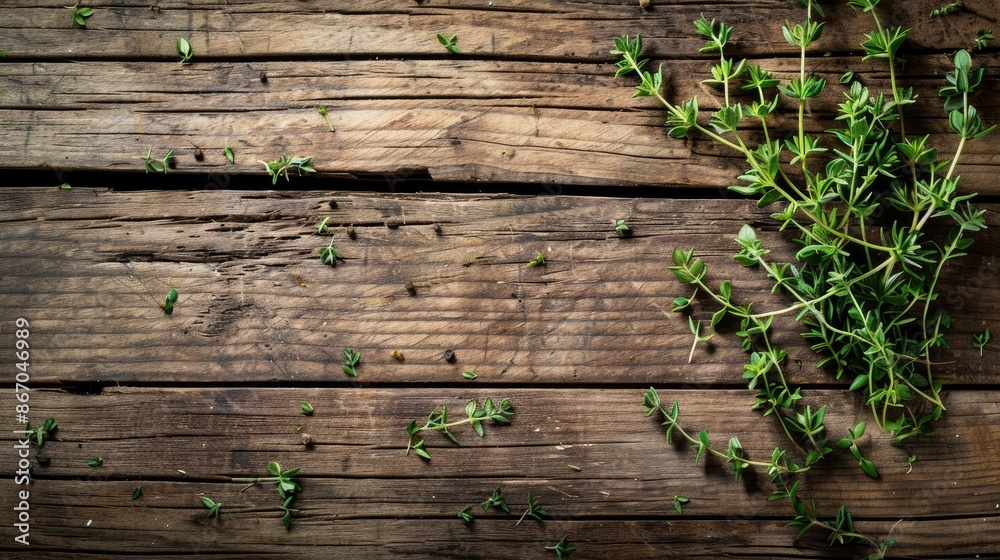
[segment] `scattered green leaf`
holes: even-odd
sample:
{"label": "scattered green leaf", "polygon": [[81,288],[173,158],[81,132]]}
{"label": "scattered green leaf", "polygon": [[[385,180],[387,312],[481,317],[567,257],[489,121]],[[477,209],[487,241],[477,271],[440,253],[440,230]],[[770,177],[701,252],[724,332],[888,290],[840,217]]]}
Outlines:
{"label": "scattered green leaf", "polygon": [[188,40],[183,37],[179,37],[176,42],[176,48],[182,64],[190,61],[194,54],[191,46]]}
{"label": "scattered green leaf", "polygon": [[[332,237],[326,247],[321,247],[319,254],[322,263],[331,267],[335,267],[338,260],[342,258],[334,246],[334,240]],[[325,228],[325,222],[321,225]]]}
{"label": "scattered green leaf", "polygon": [[554,552],[559,560],[562,560],[569,556],[576,548],[576,547],[568,543],[568,535],[564,535],[559,542],[554,545],[545,547],[546,550],[550,550]]}
{"label": "scattered green leaf", "polygon": [[312,158],[295,156],[289,158],[283,154],[277,159],[269,162],[259,161],[264,165],[266,170],[272,179],[272,184],[276,184],[280,177],[284,177],[286,181],[290,182],[289,171],[294,171],[300,176],[304,173],[315,173],[315,169],[312,166]]}
{"label": "scattered green leaf", "polygon": [[221,503],[217,503],[210,498],[202,496],[200,499],[204,507],[208,508],[207,518],[218,518],[219,511],[222,504]]}
{"label": "scattered green leaf", "polygon": [[233,149],[227,145],[224,149],[224,154],[226,158],[231,164],[235,164],[235,157]]}
{"label": "scattered green leaf", "polygon": [[80,6],[79,3],[74,5],[65,7],[72,10],[72,24],[81,28],[86,28],[86,20],[94,14],[94,10],[92,8]]}
{"label": "scattered green leaf", "polygon": [[544,252],[539,252],[528,264],[529,269],[530,268],[544,266],[546,265],[546,258]]}
{"label": "scattered green leaf", "polygon": [[478,376],[474,371],[468,370],[470,371],[464,371],[462,375],[466,379],[471,380],[475,380]]}
{"label": "scattered green leaf", "polygon": [[454,54],[460,54],[462,53],[461,49],[457,46],[457,35],[453,35],[449,37],[447,37],[441,34],[437,34],[437,38],[440,43],[445,49]]}
{"label": "scattered green leaf", "polygon": [[143,158],[145,165],[145,171],[147,174],[151,173],[158,173],[167,174],[169,169],[172,167],[174,159],[173,158],[173,150],[169,150],[165,156],[160,160],[156,160],[151,157],[151,147]]}
{"label": "scattered green leaf", "polygon": [[673,505],[678,514],[682,513],[682,509],[683,505],[685,505],[690,502],[690,499],[685,496],[681,495],[675,495],[673,499]]}
{"label": "scattered green leaf", "polygon": [[633,231],[623,218],[612,222],[615,231],[619,237],[628,237],[632,235]]}
{"label": "scattered green leaf", "polygon": [[979,29],[977,32],[977,36],[973,48],[977,51],[979,51],[986,47],[989,41],[995,39],[991,30],[983,29]]}
{"label": "scattered green leaf", "polygon": [[974,347],[979,348],[981,357],[983,354],[983,348],[990,342],[991,338],[991,333],[988,327],[983,332],[972,335],[974,339],[973,343]]}
{"label": "scattered green leaf", "polygon": [[467,525],[471,524],[476,520],[473,516],[470,511],[472,506],[466,506],[458,513],[458,517],[464,521]]}
{"label": "scattered green leaf", "polygon": [[506,502],[504,496],[503,498],[501,487],[497,486],[494,490],[489,498],[483,502],[482,501],[481,507],[484,512],[489,510],[492,506],[502,510],[507,513],[511,513],[509,507]]}
{"label": "scattered green leaf", "polygon": [[528,503],[527,508],[515,525],[519,525],[526,517],[531,517],[539,521],[542,521],[542,516],[548,515],[544,509],[541,509],[540,503],[535,499],[529,490],[527,498]]}
{"label": "scattered green leaf", "polygon": [[47,418],[41,426],[32,427],[30,421],[26,425],[27,437],[29,442],[33,443],[38,447],[42,447],[47,439],[50,439],[51,435],[55,432],[58,427],[58,425],[53,418]]}
{"label": "scattered green leaf", "polygon": [[311,416],[314,412],[314,407],[310,403],[306,402],[300,402],[300,407],[304,415]]}
{"label": "scattered green leaf", "polygon": [[358,352],[354,351],[350,348],[343,348],[343,354],[344,360],[343,371],[348,375],[352,377],[357,377],[356,367],[359,363],[362,355]]}
{"label": "scattered green leaf", "polygon": [[329,234],[330,230],[328,226],[328,223],[330,219],[329,217],[325,217],[323,220],[316,225],[317,233],[320,234]]}
{"label": "scattered green leaf", "polygon": [[103,463],[103,459],[101,457],[97,456],[93,456],[88,460],[87,465],[91,467],[95,467],[99,466]]}
{"label": "scattered green leaf", "polygon": [[164,301],[160,305],[161,309],[163,309],[164,313],[168,315],[171,315],[173,311],[175,303],[177,302],[179,295],[176,289],[171,289],[166,296]]}

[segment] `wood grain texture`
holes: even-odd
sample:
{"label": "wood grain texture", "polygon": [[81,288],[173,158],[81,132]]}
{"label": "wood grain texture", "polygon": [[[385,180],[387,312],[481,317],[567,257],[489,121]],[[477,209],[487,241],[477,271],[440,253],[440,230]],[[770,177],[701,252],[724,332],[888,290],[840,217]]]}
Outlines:
{"label": "wood grain texture", "polygon": [[[1,425],[14,428],[14,319],[30,319],[30,419],[54,417],[61,427],[43,448],[31,450],[35,479],[28,488],[12,483],[18,438],[8,430],[0,457],[0,554],[5,558],[415,558],[495,559],[554,558],[545,548],[568,533],[577,559],[862,558],[872,550],[794,539],[787,503],[767,501],[772,485],[761,472],[738,481],[720,460],[693,466],[694,449],[666,443],[658,419],[643,416],[641,393],[652,384],[667,403],[677,399],[685,428],[707,430],[716,446],[737,435],[752,459],[766,459],[783,439],[777,426],[748,409],[754,397],[739,378],[745,358],[726,326],[687,363],[691,339],[685,318],[669,311],[682,288],[666,268],[673,247],[694,247],[708,265],[711,284],[731,277],[736,297],[763,310],[787,306],[758,272],[742,269],[731,258],[738,228],[751,223],[777,260],[791,259],[793,248],[764,211],[725,192],[743,167],[737,157],[703,138],[669,140],[657,102],[631,98],[632,78],[613,78],[612,39],[642,33],[651,67],[664,63],[666,96],[674,101],[698,96],[704,123],[720,103],[720,92],[699,83],[712,65],[690,23],[701,13],[735,24],[733,51],[789,80],[798,73],[797,51],[782,40],[780,25],[804,17],[795,0],[654,1],[645,11],[633,0],[302,0],[278,3],[248,0],[119,1],[97,5],[85,29],[73,29],[64,2],[5,1],[0,30],[1,169],[37,186],[51,169],[54,184],[119,171],[110,188],[24,188],[0,190],[0,341]],[[848,453],[837,453],[802,478],[801,495],[828,516],[845,503],[864,533],[897,539],[890,558],[996,558],[1000,547],[1000,492],[993,459],[1000,451],[1000,346],[974,349],[971,338],[1000,316],[1000,208],[993,197],[970,257],[944,274],[939,307],[952,315],[951,348],[937,354],[947,410],[934,433],[895,447],[872,425],[860,445],[882,476],[866,479]],[[994,1],[966,0],[959,15],[929,19],[941,2],[889,0],[878,10],[883,24],[913,27],[899,78],[920,96],[906,121],[909,134],[927,134],[943,155],[956,149],[936,95],[956,49],[969,47],[977,29],[997,27]],[[808,63],[830,86],[807,110],[810,133],[832,129],[845,69],[877,92],[890,88],[882,62],[861,63],[859,44],[872,21],[842,5],[824,3],[830,20]],[[803,364],[787,372],[812,407],[826,405],[829,438],[870,417],[863,403],[822,370],[790,321],[779,325],[774,340]],[[471,398],[511,399],[514,421],[476,437],[467,425],[455,428],[459,446],[434,433],[426,439],[431,462],[406,454],[406,424],[446,404],[454,420]],[[226,191],[231,180],[265,175],[259,162],[282,154],[312,156],[321,178],[292,184],[322,191]],[[229,477],[263,476],[269,460],[302,469],[292,531],[284,530],[273,485],[234,483]],[[995,142],[967,143],[959,168],[963,190],[999,196]],[[445,184],[466,194],[347,193],[340,177]],[[988,76],[974,102],[989,125],[1000,115],[1000,54],[993,46],[975,56]],[[20,489],[31,491],[31,548],[13,542]],[[140,155],[175,150],[172,175],[146,180]],[[332,269],[316,258],[327,241],[313,226],[327,216],[343,260]],[[482,512],[477,505],[501,485],[515,515]],[[550,514],[546,521],[515,524],[530,491]],[[645,198],[651,191],[669,196],[684,189],[718,189],[720,200]],[[346,345],[363,353],[356,380],[340,370]],[[181,175],[180,185],[206,184],[205,191],[144,191]],[[193,64],[178,64],[174,43],[182,35],[194,46]],[[771,130],[793,129],[793,108],[784,101]],[[457,34],[463,55],[444,53],[435,34]],[[582,185],[607,196],[559,196],[561,185]],[[158,305],[172,287],[181,293],[173,315],[165,316]],[[223,503],[220,519],[207,520],[202,495]],[[617,238],[611,220],[627,218],[636,236]],[[477,193],[476,182],[495,192],[514,182],[520,195]],[[467,528],[455,514],[473,505],[476,523]],[[675,493],[692,498],[681,515],[671,505]],[[549,260],[544,269],[525,266],[541,250]],[[336,132],[315,111],[326,105]],[[235,165],[222,156],[227,144],[237,152]],[[301,401],[313,403],[315,415],[302,415]]]}
{"label": "wood grain texture", "polygon": [[[667,139],[662,108],[654,100],[630,98],[632,78],[615,79],[608,49],[617,34],[643,32],[653,65],[666,62],[667,98],[680,101],[698,95],[706,121],[719,102],[719,92],[700,83],[712,63],[698,54],[690,23],[700,13],[733,14],[747,38],[736,47],[787,81],[797,72],[797,63],[775,24],[802,16],[787,2],[757,2],[743,12],[714,5],[665,4],[645,13],[633,4],[522,2],[494,10],[477,1],[437,5],[432,2],[363,3],[335,15],[331,4],[303,3],[290,10],[269,4],[208,2],[191,7],[162,4],[160,12],[150,12],[148,3],[98,9],[87,30],[59,29],[69,11],[24,5],[0,32],[0,45],[25,45],[30,57],[9,46],[10,59],[0,66],[0,113],[8,135],[0,150],[0,166],[7,168],[143,171],[141,155],[175,150],[178,173],[265,173],[258,160],[273,160],[283,153],[313,156],[320,173],[401,180],[411,178],[457,181],[722,188],[732,184],[744,165],[725,149],[701,137],[685,142]],[[920,95],[920,104],[911,110],[909,133],[928,134],[942,153],[952,153],[956,145],[937,97],[952,51],[969,43],[984,10],[973,4],[959,17],[928,23],[922,9],[893,5],[890,20],[918,24],[909,64],[899,77]],[[831,118],[842,94],[836,79],[849,67],[876,92],[889,89],[884,65],[858,62],[855,29],[867,29],[867,21],[845,9],[832,10],[828,30],[809,67],[831,83],[826,96],[811,106],[810,129],[817,133],[835,125]],[[991,171],[999,160],[987,141],[968,143],[959,169],[965,190],[999,194]],[[487,54],[471,43],[466,57],[445,57],[431,30],[451,30],[469,39],[487,34],[501,41]],[[175,35],[194,27],[203,28],[203,37],[191,36],[197,56],[190,66],[161,60],[173,54]],[[993,78],[988,78],[974,102],[989,122],[1000,103]],[[992,77],[1000,65],[993,52],[976,58]],[[314,109],[326,105],[338,132],[332,134]],[[451,25],[442,16],[475,22],[491,31]],[[237,149],[237,165],[228,165],[221,152],[227,144]],[[793,123],[780,116],[773,130],[791,130]],[[364,45],[385,44],[391,52],[366,52]],[[241,51],[227,41],[243,42],[250,50]],[[264,27],[274,40],[254,35]]]}
{"label": "wood grain texture", "polygon": [[[654,0],[646,11],[630,0],[506,0],[493,2],[473,0],[359,0],[350,3],[337,0],[301,0],[293,4],[237,0],[162,1],[156,2],[125,0],[96,8],[85,29],[72,29],[69,10],[52,2],[13,0],[7,4],[9,14],[0,28],[0,42],[9,45],[8,56],[15,58],[89,58],[176,57],[174,42],[178,36],[187,36],[198,56],[217,58],[331,56],[366,57],[407,57],[445,54],[435,37],[437,33],[457,34],[464,53],[474,56],[592,60],[605,58],[611,36],[640,33],[661,44],[656,50],[676,58],[694,52],[704,43],[694,35],[691,23],[702,13],[739,26],[734,39],[738,49],[750,55],[798,52],[783,40],[779,27],[786,21],[799,22],[805,15],[799,4],[777,0],[736,0],[710,1]],[[991,0],[965,0],[961,12],[945,19],[930,19],[927,14],[939,4],[922,0],[888,2],[879,11],[885,25],[903,25],[914,28],[912,43],[916,50],[958,48],[950,44],[996,18]],[[844,6],[826,8],[829,24],[816,48],[817,52],[857,50],[873,20]]]}
{"label": "wood grain texture", "polygon": [[[541,389],[483,390],[471,384],[461,389],[303,389],[215,388],[209,389],[111,388],[98,395],[75,395],[53,390],[34,391],[32,400],[39,413],[59,419],[59,432],[33,455],[39,461],[31,491],[38,549],[116,552],[280,553],[295,542],[321,552],[356,550],[359,557],[377,557],[376,547],[424,557],[443,555],[484,557],[473,549],[483,537],[506,549],[502,558],[532,556],[539,543],[571,532],[585,558],[609,558],[621,553],[646,558],[682,550],[697,557],[733,554],[749,545],[759,557],[843,558],[844,551],[808,539],[793,545],[792,530],[780,528],[786,504],[766,501],[771,486],[763,475],[736,484],[725,466],[710,460],[704,468],[691,467],[692,449],[667,446],[657,422],[642,415],[640,390]],[[994,391],[959,391],[949,396],[949,411],[936,434],[894,450],[873,433],[863,444],[883,475],[879,481],[864,479],[845,454],[832,457],[820,476],[806,476],[800,494],[816,498],[821,511],[848,504],[863,531],[886,532],[896,523],[897,554],[905,557],[932,556],[941,545],[927,534],[947,530],[949,543],[961,543],[967,553],[988,553],[1000,544],[994,530],[1000,493],[994,482],[991,456],[997,453],[999,397]],[[466,399],[487,394],[512,399],[516,412],[511,426],[487,427],[484,439],[456,427],[461,447],[430,437],[431,462],[404,455],[406,422],[443,403],[459,410]],[[706,427],[717,441],[739,434],[750,457],[760,458],[779,442],[773,430],[761,430],[754,412],[731,405],[750,398],[746,391],[676,390],[662,395],[681,402],[682,417],[689,426]],[[269,459],[300,468],[303,487],[291,533],[280,526],[274,485],[230,483],[227,478],[261,476]],[[549,521],[512,526],[516,517],[478,511],[475,527],[467,530],[455,516],[463,506],[480,503],[498,484],[518,514],[530,490],[552,515]],[[842,432],[865,412],[844,393],[818,390],[807,397],[830,404],[829,430]],[[219,522],[208,522],[198,500],[202,494],[224,504]],[[671,512],[670,499],[679,492],[692,499],[683,516]],[[304,399],[315,405],[315,415],[304,418],[296,405]],[[11,516],[10,492],[0,496],[3,515]],[[86,467],[86,458],[96,454],[105,460],[99,468]],[[911,452],[919,456],[909,474],[904,458]],[[9,453],[0,460],[5,472],[15,470]],[[129,494],[141,483],[144,495],[133,503]],[[310,449],[300,443],[302,431],[314,439]]]}
{"label": "wood grain texture", "polygon": [[[474,369],[484,382],[500,384],[670,384],[742,385],[739,374],[744,357],[734,337],[719,338],[699,348],[691,365],[687,361],[691,340],[685,317],[670,312],[673,299],[684,292],[666,267],[673,247],[693,247],[708,261],[711,282],[734,279],[734,294],[766,310],[788,306],[783,297],[769,295],[765,278],[741,268],[731,258],[736,233],[745,222],[755,226],[778,260],[790,258],[791,248],[763,211],[742,200],[712,201],[487,195],[395,195],[267,191],[125,192],[52,188],[3,191],[0,230],[5,241],[0,250],[0,322],[26,316],[32,323],[34,380],[47,383],[212,383],[259,382],[349,384],[341,369],[343,346],[362,352],[359,383],[457,382],[465,370]],[[951,350],[941,354],[943,380],[967,386],[998,383],[998,363],[971,346],[971,337],[1000,313],[996,279],[997,228],[981,233],[963,266],[947,271],[940,305],[954,316]],[[805,363],[792,377],[806,384],[835,384],[833,377],[812,367],[817,358],[800,339],[797,326],[790,323],[776,341]],[[321,264],[317,253],[329,238],[315,234],[314,224],[328,216],[343,260],[335,269]],[[182,294],[173,315],[166,317],[157,305],[172,287]],[[610,220],[627,217],[637,235],[619,240]],[[541,250],[548,255],[547,267],[532,269],[525,265]],[[988,205],[987,223],[998,226],[998,209]],[[452,365],[442,358],[449,348],[457,355]],[[389,356],[393,349],[404,353],[403,364]],[[8,331],[1,338],[10,346],[14,335]]]}

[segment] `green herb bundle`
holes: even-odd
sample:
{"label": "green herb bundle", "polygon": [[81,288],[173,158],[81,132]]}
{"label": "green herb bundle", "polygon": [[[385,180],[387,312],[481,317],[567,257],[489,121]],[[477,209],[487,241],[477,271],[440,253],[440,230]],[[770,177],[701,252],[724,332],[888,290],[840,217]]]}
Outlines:
{"label": "green herb bundle", "polygon": [[[758,206],[776,208],[771,216],[783,230],[795,231],[798,250],[793,263],[777,262],[749,224],[738,231],[736,262],[761,271],[792,301],[787,308],[761,313],[733,293],[733,281],[708,282],[706,263],[689,250],[674,249],[670,271],[694,293],[675,299],[674,311],[687,311],[696,298],[717,307],[708,325],[712,328],[727,320],[740,324],[736,334],[749,357],[742,377],[757,395],[752,408],[774,418],[802,458],[800,467],[779,447],[769,463],[760,463],[776,482],[775,499],[789,499],[797,513],[792,525],[827,529],[830,542],[867,541],[878,549],[880,559],[891,540],[877,542],[855,532],[850,515],[843,507],[832,521],[824,521],[796,495],[797,483],[790,483],[788,476],[808,469],[832,451],[824,423],[825,406],[817,410],[801,406],[801,390],[787,383],[785,351],[772,344],[772,320],[788,313],[804,326],[804,336],[821,356],[818,365],[847,380],[870,409],[877,427],[893,433],[895,443],[932,430],[931,423],[943,414],[942,385],[933,375],[933,349],[947,346],[943,333],[951,323],[948,315],[935,308],[941,272],[947,262],[965,255],[975,233],[985,228],[984,212],[971,207],[972,194],[959,194],[956,166],[967,142],[987,135],[995,127],[985,127],[970,98],[983,79],[983,69],[974,70],[969,52],[959,49],[940,92],[951,130],[960,137],[951,159],[941,158],[927,136],[907,135],[903,108],[917,101],[913,91],[897,84],[898,56],[910,30],[882,24],[876,9],[882,0],[849,0],[848,5],[871,15],[875,29],[864,36],[862,61],[880,60],[889,68],[890,92],[872,92],[847,73],[841,81],[849,83],[837,108],[837,126],[821,137],[809,133],[805,122],[809,103],[825,93],[827,81],[808,72],[807,49],[824,32],[823,11],[814,0],[798,0],[805,8],[805,21],[781,27],[786,41],[799,49],[799,70],[791,82],[783,83],[762,67],[727,56],[726,48],[734,28],[702,16],[694,25],[707,42],[699,51],[718,56],[706,84],[720,89],[720,106],[705,123],[699,120],[698,98],[674,104],[662,95],[662,67],[654,73],[644,69],[641,38],[618,37],[611,53],[619,58],[616,76],[636,74],[641,78],[633,96],[655,96],[666,108],[670,137],[705,136],[739,153],[748,167],[731,190],[758,199]],[[677,406],[665,408],[652,388],[643,399],[648,414],[660,413],[669,436],[676,429],[702,453],[709,452],[727,460],[739,472],[755,463],[745,460],[735,437],[725,452],[712,449],[705,430],[695,439],[679,428]],[[797,128],[786,136],[769,128],[782,98],[796,108]],[[862,422],[836,445],[851,451],[866,475],[878,477],[874,464],[862,456],[855,442],[865,430]],[[949,231],[942,239],[929,238],[926,226],[932,221]],[[700,322],[690,321],[696,342],[707,339]],[[737,90],[750,97],[737,101]],[[760,133],[747,133],[756,124]]]}

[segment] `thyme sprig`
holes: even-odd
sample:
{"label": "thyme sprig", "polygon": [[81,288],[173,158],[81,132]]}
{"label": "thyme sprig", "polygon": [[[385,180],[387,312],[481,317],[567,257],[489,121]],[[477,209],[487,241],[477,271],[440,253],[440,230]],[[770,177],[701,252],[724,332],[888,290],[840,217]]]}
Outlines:
{"label": "thyme sprig", "polygon": [[[883,23],[878,13],[881,0],[848,0],[848,6],[871,16],[874,29],[862,39],[863,62],[876,61],[888,67],[889,91],[873,91],[845,72],[840,81],[845,87],[834,127],[822,138],[805,125],[809,104],[823,94],[829,84],[809,71],[808,50],[823,35],[825,15],[815,0],[796,0],[806,8],[804,21],[782,26],[783,38],[798,50],[798,71],[785,83],[765,69],[726,54],[735,28],[702,16],[693,25],[706,42],[699,51],[717,56],[706,84],[719,89],[719,108],[703,123],[697,98],[675,103],[665,99],[662,66],[654,72],[646,69],[641,37],[618,36],[611,52],[617,59],[616,76],[637,75],[633,97],[653,97],[665,107],[668,135],[676,139],[694,135],[709,138],[745,158],[746,170],[729,190],[756,199],[759,207],[774,207],[772,217],[779,229],[795,232],[798,248],[793,262],[778,262],[753,227],[745,226],[737,233],[735,261],[761,272],[791,301],[784,308],[761,311],[734,293],[732,280],[709,280],[708,265],[691,250],[674,249],[670,271],[694,293],[674,299],[674,310],[688,312],[696,298],[715,306],[706,329],[695,315],[688,318],[696,346],[724,322],[739,324],[735,334],[748,356],[742,377],[756,394],[752,408],[775,420],[801,458],[792,460],[788,451],[777,447],[770,463],[749,461],[735,436],[724,449],[712,447],[708,432],[688,433],[678,425],[678,406],[663,407],[652,389],[644,398],[647,414],[662,413],[668,438],[676,433],[694,446],[696,464],[706,453],[727,460],[739,476],[745,468],[763,468],[774,479],[775,498],[790,499],[801,534],[817,527],[827,531],[830,542],[866,541],[878,550],[871,558],[881,558],[892,539],[879,542],[855,532],[851,515],[842,507],[832,519],[821,520],[813,507],[798,499],[793,475],[812,468],[835,448],[826,440],[825,407],[804,406],[800,388],[788,383],[786,352],[773,343],[774,317],[791,315],[804,327],[804,336],[820,356],[818,366],[847,381],[870,410],[876,426],[893,434],[895,443],[928,431],[945,410],[941,382],[934,377],[934,351],[944,345],[951,318],[936,307],[940,292],[938,285],[945,264],[966,255],[974,234],[986,227],[984,212],[970,205],[974,194],[960,192],[956,169],[967,143],[993,132],[970,102],[983,80],[983,70],[974,68],[969,50],[959,49],[940,95],[951,131],[960,137],[952,157],[940,156],[929,135],[907,134],[904,109],[917,101],[912,89],[898,84],[897,69],[909,29]],[[861,422],[835,445],[850,451],[863,471],[873,479],[879,472],[858,447],[867,423]],[[782,96],[795,108],[797,127],[786,132],[771,129]],[[933,239],[927,231],[929,222],[949,229],[943,237]],[[759,127],[761,134],[752,138],[746,129]],[[985,44],[988,34],[980,33],[976,45]]]}
{"label": "thyme sprig", "polygon": [[[888,548],[895,542],[891,539],[877,540],[861,533],[854,528],[853,518],[845,506],[840,506],[832,519],[819,517],[814,503],[807,503],[798,496],[799,481],[795,480],[796,476],[811,469],[820,458],[816,453],[810,453],[802,466],[792,461],[786,450],[780,447],[775,447],[768,462],[748,460],[736,435],[729,439],[725,451],[712,446],[710,436],[706,430],[701,430],[695,438],[679,424],[679,405],[675,400],[668,408],[661,404],[660,397],[654,387],[644,392],[643,403],[647,416],[655,414],[663,418],[667,443],[672,442],[675,432],[694,447],[696,465],[706,453],[724,460],[733,468],[737,482],[747,468],[762,469],[770,478],[774,487],[769,500],[788,500],[795,515],[787,525],[800,528],[796,540],[813,529],[826,533],[827,540],[832,544],[867,543],[877,551],[868,557],[872,560],[882,560]],[[681,507],[690,501],[685,496],[677,495],[674,499],[674,506],[678,513],[682,513]],[[864,425],[851,431],[851,443],[863,433]]]}
{"label": "thyme sprig", "polygon": [[[729,317],[742,323],[738,334],[754,368],[747,377],[763,393],[756,406],[781,418],[794,418],[797,390],[786,383],[781,367],[785,354],[770,343],[771,318],[792,313],[806,328],[804,335],[823,356],[818,363],[851,380],[851,389],[861,393],[879,428],[892,430],[898,439],[931,426],[920,422],[921,399],[939,415],[944,411],[940,382],[933,378],[932,350],[943,345],[949,318],[931,308],[938,295],[938,280],[946,262],[963,256],[973,241],[970,235],[985,228],[984,212],[971,207],[972,194],[959,194],[955,170],[966,143],[992,132],[969,100],[983,79],[983,69],[973,69],[970,53],[960,49],[954,57],[954,69],[940,93],[951,129],[961,138],[953,158],[944,161],[930,144],[930,136],[907,136],[902,108],[915,102],[913,91],[899,87],[896,78],[897,55],[910,30],[882,24],[875,10],[881,0],[852,0],[849,5],[872,15],[876,29],[861,43],[866,59],[884,60],[889,68],[891,92],[876,93],[854,81],[838,107],[839,128],[829,131],[832,141],[839,144],[821,167],[813,155],[820,153],[819,138],[808,135],[803,121],[805,104],[825,91],[826,82],[807,73],[805,49],[822,34],[823,25],[814,18],[821,13],[813,0],[803,0],[808,13],[803,23],[783,26],[786,41],[802,49],[800,75],[784,86],[762,70],[725,57],[724,52],[733,28],[702,18],[695,23],[697,31],[710,40],[702,50],[721,53],[709,82],[725,90],[723,106],[711,116],[708,127],[699,122],[697,98],[675,105],[662,96],[662,68],[654,73],[644,70],[640,38],[618,37],[611,52],[619,57],[617,76],[638,73],[640,80],[633,95],[656,97],[666,108],[670,136],[679,138],[695,132],[713,139],[744,156],[749,168],[731,190],[758,199],[758,207],[779,206],[772,216],[782,229],[798,231],[800,247],[794,263],[775,262],[749,225],[739,232],[737,262],[762,271],[795,302],[785,309],[760,314],[734,297],[730,280],[711,287],[706,281],[707,265],[690,250],[675,250],[671,268],[678,280],[719,305],[710,322],[712,328]],[[799,129],[788,140],[769,139],[768,116],[776,107],[763,91],[772,87],[798,103]],[[728,87],[739,77],[759,97],[748,107],[732,101]],[[747,115],[759,120],[766,138],[754,146],[739,128]],[[945,240],[933,242],[924,229],[931,219],[952,226]],[[874,222],[873,213],[888,204],[906,216],[885,225]],[[800,432],[783,419],[785,431]],[[698,328],[696,339],[707,336]]]}
{"label": "thyme sprig", "polygon": [[492,398],[486,398],[481,405],[477,400],[470,400],[465,406],[464,411],[466,418],[450,422],[448,420],[448,409],[445,404],[430,413],[426,422],[422,425],[418,425],[415,419],[407,425],[406,430],[409,436],[407,454],[412,450],[418,456],[424,459],[430,460],[430,456],[426,448],[425,440],[417,438],[418,434],[425,431],[431,432],[436,431],[441,433],[453,442],[459,444],[458,439],[449,429],[454,427],[467,424],[471,425],[476,434],[482,438],[485,434],[483,424],[488,419],[499,425],[509,424],[514,413],[511,402],[506,398],[495,404]]}

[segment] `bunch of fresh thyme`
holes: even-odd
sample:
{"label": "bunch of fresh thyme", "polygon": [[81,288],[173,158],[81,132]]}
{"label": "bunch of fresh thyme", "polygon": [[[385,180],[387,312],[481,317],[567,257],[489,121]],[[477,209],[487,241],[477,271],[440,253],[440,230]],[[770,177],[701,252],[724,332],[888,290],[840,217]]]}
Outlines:
{"label": "bunch of fresh thyme", "polygon": [[[985,228],[984,212],[971,207],[972,194],[959,194],[956,167],[967,141],[982,138],[995,127],[985,127],[969,98],[982,81],[983,69],[973,70],[970,54],[962,49],[953,57],[954,68],[940,92],[952,131],[960,138],[951,160],[941,158],[927,136],[907,135],[903,108],[917,101],[913,91],[897,84],[898,56],[910,30],[883,24],[875,10],[882,0],[849,0],[848,6],[872,15],[875,30],[865,35],[863,61],[882,59],[888,67],[891,92],[873,92],[858,82],[851,82],[837,111],[838,128],[828,131],[826,141],[806,132],[807,105],[825,92],[827,81],[807,72],[807,49],[824,32],[823,11],[814,0],[797,0],[807,9],[804,22],[782,26],[786,41],[800,50],[798,75],[785,85],[762,67],[727,56],[725,49],[734,28],[702,16],[694,25],[707,42],[699,51],[719,56],[706,83],[721,89],[721,105],[706,124],[700,123],[697,98],[675,105],[662,96],[663,70],[645,71],[640,37],[619,36],[611,53],[619,58],[616,77],[636,73],[641,79],[634,96],[655,96],[666,108],[670,137],[682,138],[696,132],[740,153],[748,167],[732,191],[758,199],[758,207],[777,206],[773,217],[783,229],[797,232],[796,263],[775,262],[750,225],[738,231],[736,261],[745,267],[759,267],[794,302],[786,308],[762,313],[735,297],[729,279],[710,287],[705,263],[690,250],[674,250],[670,270],[694,293],[675,299],[675,311],[687,310],[700,293],[718,306],[709,323],[713,328],[725,319],[739,321],[738,337],[749,358],[742,376],[757,393],[753,408],[775,418],[793,446],[803,454],[802,467],[790,461],[779,447],[767,464],[744,460],[739,442],[734,437],[725,452],[713,449],[704,430],[696,440],[677,425],[677,407],[665,408],[652,388],[643,399],[648,414],[662,414],[669,438],[675,429],[702,453],[709,452],[727,460],[738,472],[753,464],[765,468],[775,482],[775,498],[789,499],[796,513],[793,525],[827,530],[831,543],[862,539],[878,548],[874,558],[882,558],[890,541],[877,542],[855,532],[850,515],[842,507],[833,520],[824,522],[796,496],[796,483],[788,484],[788,476],[811,467],[833,449],[825,437],[824,410],[800,406],[801,390],[786,382],[786,352],[772,344],[772,321],[777,315],[792,314],[806,328],[803,335],[822,356],[818,365],[850,380],[850,390],[860,393],[879,427],[893,433],[895,443],[932,430],[931,423],[943,414],[942,383],[934,378],[932,350],[946,346],[944,331],[951,322],[947,314],[933,308],[944,263],[965,255],[973,240],[969,235]],[[780,96],[797,108],[797,130],[783,141],[769,127],[769,117],[777,111]],[[862,422],[836,445],[851,450],[866,475],[878,477],[876,467],[861,455],[855,441],[865,429]],[[930,240],[925,228],[932,219],[951,228],[943,240]],[[754,143],[745,131],[748,121],[759,123],[761,140]],[[692,322],[695,343],[708,337]],[[891,219],[878,221],[874,213],[887,208]],[[735,100],[737,88],[751,97],[745,102]]]}

